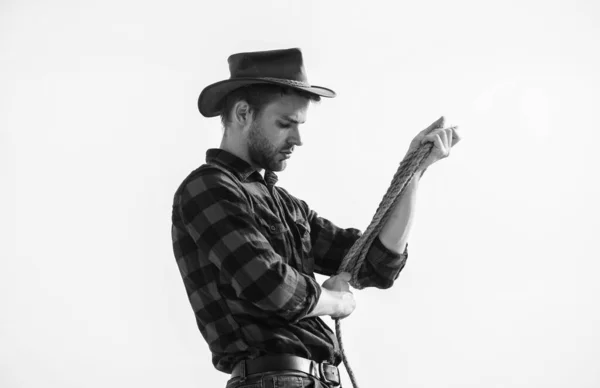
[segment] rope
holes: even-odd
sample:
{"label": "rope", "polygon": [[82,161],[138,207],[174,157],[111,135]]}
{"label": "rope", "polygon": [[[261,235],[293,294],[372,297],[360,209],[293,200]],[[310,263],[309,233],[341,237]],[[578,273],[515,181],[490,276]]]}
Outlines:
{"label": "rope", "polygon": [[[344,258],[337,273],[348,272],[352,275],[350,283],[355,289],[362,289],[363,287],[358,280],[358,275],[366,257],[367,253],[373,242],[378,235],[388,219],[391,212],[400,199],[406,187],[411,180],[422,163],[429,155],[434,145],[428,142],[409,152],[401,162],[398,169],[393,178],[390,186],[383,198],[371,222],[365,231],[352,247]],[[342,359],[354,388],[358,387],[354,373],[350,366],[343,346],[341,324],[339,319],[335,319],[336,334],[338,341]],[[441,117],[426,129],[427,134],[435,129],[443,127],[445,118]]]}

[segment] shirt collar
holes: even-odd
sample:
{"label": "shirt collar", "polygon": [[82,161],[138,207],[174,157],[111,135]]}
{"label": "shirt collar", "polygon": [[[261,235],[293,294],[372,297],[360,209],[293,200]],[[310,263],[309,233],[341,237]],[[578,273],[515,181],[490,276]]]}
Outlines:
{"label": "shirt collar", "polygon": [[[257,170],[244,160],[226,150],[213,148],[206,151],[206,162],[218,164],[237,175],[241,181],[247,181],[250,176],[255,173],[260,179],[264,181],[263,177],[259,174]],[[274,184],[277,180],[276,174],[271,171],[266,171],[265,176],[270,183]]]}

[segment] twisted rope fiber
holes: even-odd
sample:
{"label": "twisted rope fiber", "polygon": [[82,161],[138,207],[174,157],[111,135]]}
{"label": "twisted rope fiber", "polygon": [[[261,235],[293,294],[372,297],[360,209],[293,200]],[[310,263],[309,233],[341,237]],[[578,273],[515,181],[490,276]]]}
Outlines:
{"label": "twisted rope fiber", "polygon": [[[358,281],[358,274],[371,245],[382,229],[390,215],[391,211],[399,201],[406,187],[411,180],[422,163],[429,155],[434,145],[428,142],[407,154],[400,164],[392,180],[391,184],[383,198],[371,222],[365,231],[352,247],[344,258],[337,273],[348,272],[352,275],[350,283],[355,289],[362,289],[363,287]],[[339,319],[335,319],[336,334],[338,341],[342,359],[354,388],[358,388],[355,375],[350,366],[343,346],[341,324]],[[427,128],[427,133],[443,126],[444,122],[444,118],[442,117]]]}

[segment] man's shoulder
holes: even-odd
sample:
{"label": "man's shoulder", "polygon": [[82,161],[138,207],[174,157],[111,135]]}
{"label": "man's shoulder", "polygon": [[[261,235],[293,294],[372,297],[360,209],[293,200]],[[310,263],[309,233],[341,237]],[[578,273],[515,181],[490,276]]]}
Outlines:
{"label": "man's shoulder", "polygon": [[207,191],[216,190],[225,188],[230,190],[237,189],[238,185],[237,179],[234,174],[223,167],[213,164],[203,164],[188,174],[188,175],[182,182],[176,191],[175,196],[178,197],[186,190],[192,196],[200,194]]}

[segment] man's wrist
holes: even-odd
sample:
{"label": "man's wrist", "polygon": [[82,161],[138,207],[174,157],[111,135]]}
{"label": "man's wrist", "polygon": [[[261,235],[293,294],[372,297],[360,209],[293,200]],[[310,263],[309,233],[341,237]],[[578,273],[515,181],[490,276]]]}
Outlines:
{"label": "man's wrist", "polygon": [[349,314],[349,309],[348,305],[352,302],[345,299],[352,298],[350,292],[336,291],[331,290],[321,286],[321,293],[316,305],[314,307],[306,316],[307,318],[319,316],[330,316],[332,317],[345,316]]}
{"label": "man's wrist", "polygon": [[317,300],[315,305],[311,311],[307,314],[306,318],[312,317],[328,315],[332,314],[335,302],[332,297],[331,291],[321,286],[320,287],[321,291],[318,299]]}

